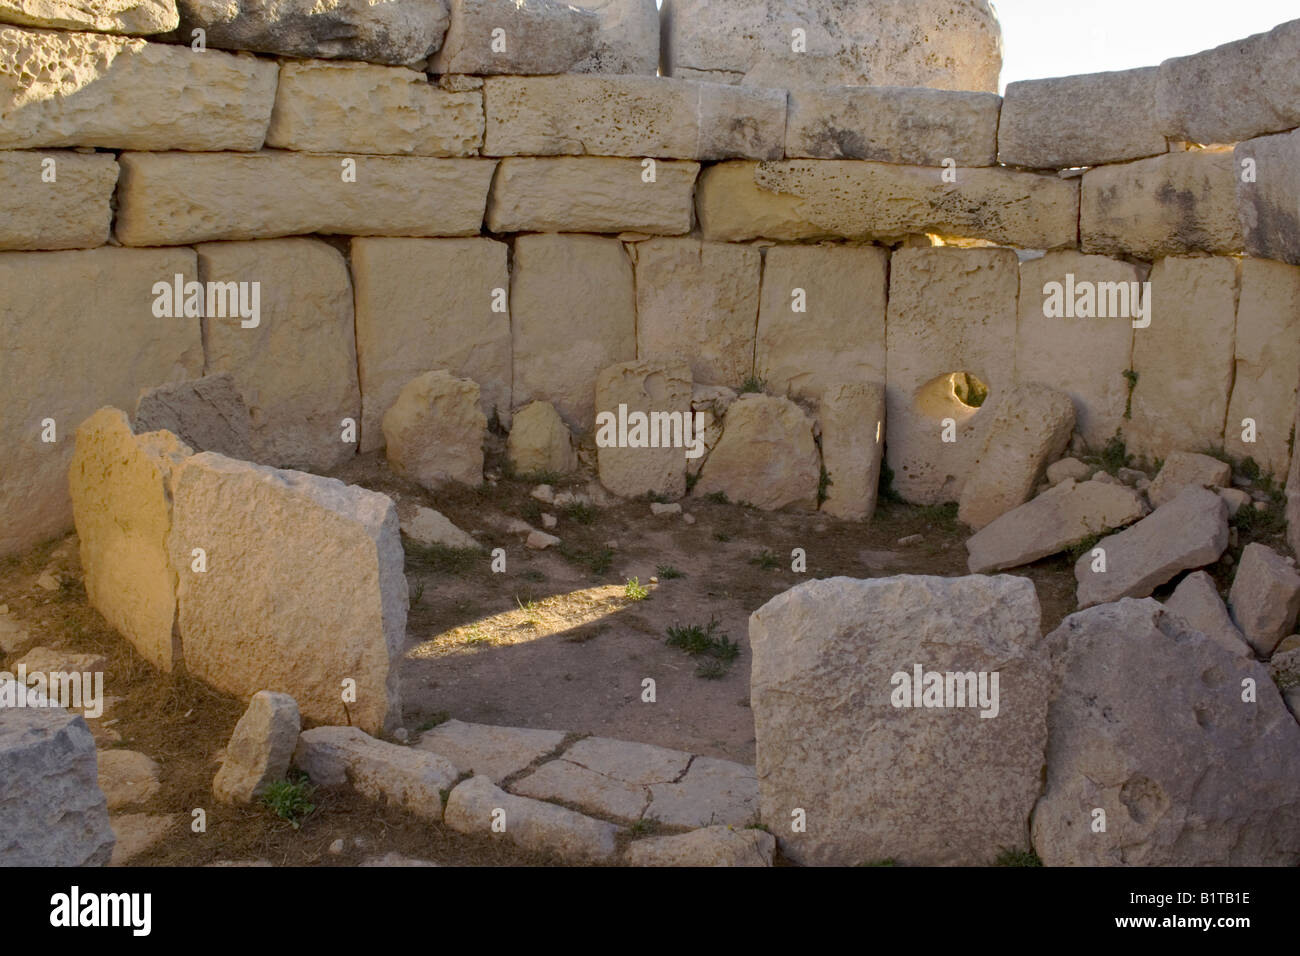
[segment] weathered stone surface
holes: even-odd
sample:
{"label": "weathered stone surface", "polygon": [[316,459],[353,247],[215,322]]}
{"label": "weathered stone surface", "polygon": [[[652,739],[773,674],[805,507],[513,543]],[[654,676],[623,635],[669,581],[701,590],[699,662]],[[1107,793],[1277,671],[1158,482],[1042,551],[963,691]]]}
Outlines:
{"label": "weathered stone surface", "polygon": [[123,749],[101,750],[97,755],[97,770],[99,787],[104,793],[108,810],[115,810],[123,807],[146,802],[162,789],[159,781],[160,767],[153,759],[140,752]]}
{"label": "weathered stone surface", "polygon": [[512,157],[500,161],[487,213],[488,229],[495,233],[536,231],[605,233],[632,232],[668,235],[683,234],[691,230],[694,183],[699,169],[699,163],[657,160],[653,183],[642,179],[647,170],[639,160],[601,157]]}
{"label": "weathered stone surface", "polygon": [[435,862],[408,857],[396,852],[389,852],[384,854],[368,857],[356,866],[361,867],[381,867],[385,868],[398,867],[436,867],[441,865]]}
{"label": "weathered stone surface", "polygon": [[180,33],[187,41],[194,29],[204,29],[208,46],[303,57],[356,60],[398,65],[419,65],[440,48],[449,20],[446,0],[390,0],[381,4],[368,0],[233,0],[227,3],[210,0],[177,0],[181,16]]}
{"label": "weathered stone surface", "polygon": [[424,733],[414,745],[418,749],[438,754],[454,764],[458,774],[478,774],[486,777],[496,784],[530,766],[533,762],[557,749],[566,737],[565,732],[468,723],[451,719]]}
{"label": "weathered stone surface", "polygon": [[44,707],[0,709],[0,835],[0,866],[102,866],[109,861],[114,843],[104,796],[98,785],[95,743],[84,719],[61,709]]}
{"label": "weathered stone surface", "polygon": [[716,825],[741,826],[757,822],[759,814],[759,790],[754,767],[715,758],[695,756],[681,779],[650,784],[651,800],[644,814],[645,818],[676,826],[702,827]]}
{"label": "weathered stone surface", "polygon": [[595,52],[600,18],[595,12],[555,0],[517,0],[509,4],[486,0],[450,0],[451,23],[441,48],[429,63],[430,72],[483,75],[506,74],[525,75],[571,73]]}
{"label": "weathered stone surface", "polygon": [[1292,20],[1269,31],[1188,56],[1169,59],[1160,64],[1158,84],[1158,113],[1163,133],[1172,139],[1201,143],[1234,143],[1262,134],[1300,127],[1300,83],[1292,66],[1300,55],[1300,20]]}
{"label": "weathered stone surface", "polygon": [[957,183],[942,182],[943,169],[848,160],[793,160],[781,162],[718,164],[701,176],[697,205],[703,239],[742,241],[755,238],[782,240],[834,237],[894,242],[919,233],[934,233],[947,237],[980,239],[1037,250],[1077,245],[1079,185],[1075,180],[999,168],[961,170]]}
{"label": "weathered stone surface", "polygon": [[1168,147],[1156,116],[1156,88],[1158,67],[1136,69],[1009,83],[1003,100],[997,138],[998,161],[1006,165],[1052,169],[1092,166],[1138,159],[1165,153]]}
{"label": "weathered stone surface", "polygon": [[[191,281],[196,277],[195,254],[189,249],[139,250],[104,248],[86,251],[0,253],[0,341],[0,377],[8,397],[0,414],[0,431],[11,439],[0,462],[0,555],[23,549],[72,527],[72,511],[67,479],[74,448],[73,429],[104,405],[132,408],[142,388],[200,375],[203,357],[199,318],[157,318],[149,307],[149,291],[157,281],[171,282],[176,273]],[[47,419],[53,420],[56,442],[41,441]],[[94,304],[94,322],[84,321],[88,302]]]}
{"label": "weathered stone surface", "polygon": [[[108,240],[112,215],[111,202],[118,175],[118,166],[113,155],[66,152],[2,151],[0,155],[0,250],[49,250],[91,248],[103,245]],[[43,181],[51,169],[56,177],[54,182]]]}
{"label": "weathered stone surface", "polygon": [[230,373],[218,373],[187,381],[170,383],[142,392],[135,409],[132,426],[137,434],[161,430],[168,430],[194,451],[214,451],[230,457],[248,460],[253,458],[249,412]]}
{"label": "weathered stone surface", "polygon": [[1077,483],[1071,478],[1065,478],[1049,490],[992,521],[967,540],[968,566],[972,573],[986,573],[1021,566],[1060,552],[1092,536],[1121,528],[1145,516],[1147,512],[1140,494],[1124,486],[1092,481]]}
{"label": "weathered stone surface", "polygon": [[833,246],[775,246],[765,252],[755,355],[755,375],[776,393],[808,398],[819,398],[828,385],[885,380],[885,323],[888,288],[889,252],[879,247]]}
{"label": "weathered stone surface", "polygon": [[1236,168],[1244,170],[1247,161],[1252,161],[1255,174],[1254,182],[1243,181],[1241,176],[1236,177],[1237,208],[1246,251],[1249,255],[1300,265],[1300,163],[1300,131],[1259,138],[1238,144],[1234,152]]}
{"label": "weathered stone surface", "polygon": [[562,75],[541,77],[489,77],[483,86],[486,115],[485,155],[496,156],[580,155],[712,160],[732,158],[777,159],[783,155],[786,125],[786,91],[735,87],[650,76],[596,76]]}
{"label": "weathered stone surface", "polygon": [[771,834],[759,829],[736,830],[729,826],[717,825],[674,836],[654,837],[636,841],[629,846],[625,856],[626,863],[631,866],[648,867],[711,867],[734,866],[766,867],[772,865],[777,840]]}
{"label": "weathered stone surface", "polygon": [[1232,470],[1230,465],[1222,460],[1205,455],[1180,451],[1175,451],[1166,458],[1161,469],[1148,489],[1147,494],[1152,504],[1157,507],[1172,501],[1184,488],[1193,487],[1220,489],[1231,487]]}
{"label": "weathered stone surface", "polygon": [[1225,255],[1242,252],[1244,242],[1235,204],[1237,168],[1231,150],[1189,150],[1118,165],[1093,168],[1083,175],[1080,214],[1080,248],[1086,253],[1151,260],[1197,252]]}
{"label": "weathered stone surface", "polygon": [[[1234,340],[1236,365],[1224,436],[1226,452],[1241,458],[1253,458],[1263,471],[1280,480],[1287,474],[1291,460],[1290,429],[1300,389],[1300,267],[1248,257],[1242,261]],[[1244,441],[1247,418],[1255,422],[1254,442]]]}
{"label": "weathered stone surface", "polygon": [[470,535],[459,528],[439,512],[429,508],[418,506],[412,516],[400,523],[401,531],[416,542],[427,547],[437,545],[461,549],[478,549],[482,546]]}
{"label": "weathered stone surface", "polygon": [[959,167],[993,166],[997,164],[999,97],[994,93],[962,92],[888,85],[799,89],[791,91],[785,155],[791,158],[856,159],[898,164],[939,167],[952,160]]}
{"label": "weathered stone surface", "polygon": [[700,241],[689,238],[659,238],[633,245],[636,273],[637,311],[637,356],[642,359],[687,361],[696,382],[737,387],[753,373],[755,328],[758,315],[762,259],[758,248]]}
{"label": "weathered stone surface", "polygon": [[225,757],[213,783],[213,793],[218,801],[234,803],[246,803],[261,795],[269,784],[286,778],[298,741],[300,729],[300,717],[296,700],[287,694],[261,691],[253,695],[248,708],[237,723],[225,752]]}
{"label": "weathered stone surface", "polygon": [[451,481],[477,488],[483,481],[483,452],[487,423],[481,410],[479,388],[472,380],[457,378],[440,368],[417,377],[403,387],[393,405],[383,416],[382,423],[388,461],[396,472],[432,491]]}
{"label": "weathered stone surface", "polygon": [[507,446],[509,460],[517,473],[524,475],[538,473],[570,474],[579,466],[569,429],[553,406],[548,402],[537,401],[529,404],[514,414]]}
{"label": "weathered stone surface", "polygon": [[570,426],[583,431],[593,425],[595,381],[601,370],[636,357],[636,300],[632,266],[620,241],[590,236],[537,235],[516,238],[511,279],[511,322],[513,338],[513,386],[515,403],[549,400]]}
{"label": "weathered stone surface", "polygon": [[383,446],[381,419],[407,381],[429,369],[444,367],[457,376],[472,379],[480,385],[484,414],[507,422],[511,403],[511,327],[505,299],[511,282],[507,268],[508,246],[490,239],[426,239],[358,238],[351,242],[351,267],[355,285],[357,350],[362,398],[361,451],[371,451]]}
{"label": "weathered stone surface", "polygon": [[[1293,454],[1286,489],[1286,501],[1285,512],[1287,520],[1287,540],[1294,554],[1300,555],[1300,454]],[[1297,408],[1294,434],[1300,435],[1300,403]]]}
{"label": "weathered stone surface", "polygon": [[1131,420],[1122,425],[1128,451],[1149,459],[1164,458],[1177,449],[1213,447],[1221,444],[1233,374],[1233,348],[1237,294],[1237,263],[1230,258],[1168,258],[1156,263],[1151,274],[1150,300],[1153,304],[1150,328],[1134,330],[1133,368],[1138,377],[1132,393]]}
{"label": "weathered stone surface", "polygon": [[1138,321],[1133,294],[1143,276],[1134,264],[1064,249],[1020,264],[1019,322],[1016,339],[1017,375],[1021,381],[1046,381],[1068,393],[1075,404],[1076,430],[1089,448],[1102,449],[1126,422],[1129,387],[1123,373],[1132,368],[1133,321]]}
{"label": "weathered stone surface", "polygon": [[1043,478],[1048,464],[1063,454],[1074,431],[1075,415],[1071,396],[1055,388],[1039,383],[1016,384],[999,398],[987,430],[983,449],[973,461],[959,500],[959,519],[976,531],[1028,501]]}
{"label": "weathered stone surface", "polygon": [[450,761],[436,754],[375,739],[355,727],[327,726],[312,729],[299,734],[292,765],[308,774],[314,783],[325,786],[347,785],[367,798],[401,807],[418,816],[437,821],[442,818],[442,800],[440,791],[451,789],[459,774]]}
{"label": "weathered stone surface", "polygon": [[[795,7],[779,0],[744,0],[720,7],[705,0],[666,0],[663,4],[663,72],[677,76],[721,73],[729,82],[797,88],[834,85],[931,87],[943,89],[996,91],[1002,61],[1000,24],[986,0],[960,0],[956,3],[926,0],[820,0]],[[806,51],[792,50],[792,29],[805,30]]]}
{"label": "weathered stone surface", "polygon": [[484,143],[483,93],[476,91],[450,91],[441,89],[422,74],[405,68],[352,63],[307,62],[283,64],[266,140],[267,147],[313,152],[380,154],[408,154],[451,157],[475,155]]}
{"label": "weathered stone surface", "polygon": [[[597,377],[595,386],[596,436],[599,481],[612,494],[630,498],[652,493],[678,499],[686,492],[687,455],[697,450],[691,406],[693,388],[690,367],[683,361],[641,360],[605,368]],[[633,413],[646,415],[646,422],[639,436],[633,429]],[[690,448],[685,432],[688,422],[692,430]],[[627,436],[620,436],[621,422],[627,422]]]}
{"label": "weathered stone surface", "polygon": [[1080,608],[1117,601],[1126,597],[1143,598],[1184,570],[1199,568],[1217,561],[1228,547],[1227,509],[1221,498],[1213,492],[1200,488],[1187,488],[1171,501],[1128,529],[1102,539],[1097,545],[1105,554],[1105,571],[1093,570],[1099,560],[1092,551],[1081,556],[1075,566]]}
{"label": "weathered stone surface", "polygon": [[[922,505],[958,501],[971,464],[983,446],[978,429],[989,420],[1001,394],[1013,385],[1018,281],[1016,253],[1006,249],[921,248],[902,248],[892,256],[887,331],[888,366],[886,458],[894,474],[894,487],[905,500]],[[969,406],[958,394],[966,381],[961,375],[973,375],[989,389],[982,407]],[[956,427],[955,442],[943,442],[944,422],[950,418]],[[952,308],[954,302],[963,303],[959,311]]]}
{"label": "weathered stone surface", "polygon": [[[330,479],[242,463],[208,452],[190,458],[173,483],[173,525],[168,548],[179,574],[178,621],[188,672],[227,692],[249,696],[263,689],[293,694],[304,717],[318,722],[349,720],[359,728],[378,733],[400,721],[397,661],[403,646],[408,596],[397,515],[389,497]],[[340,688],[345,679],[355,681],[356,699],[345,708]],[[192,572],[193,548],[204,548],[207,571]]]}
{"label": "weathered stone surface", "polygon": [[566,803],[588,811],[631,822],[641,819],[652,799],[651,785],[672,783],[682,777],[693,759],[690,754],[646,744],[590,736],[577,742],[556,759],[543,764],[513,784],[511,790],[524,796]]}
{"label": "weathered stone surface", "polygon": [[1300,611],[1300,576],[1292,563],[1271,548],[1259,543],[1250,543],[1244,550],[1234,578],[1229,598],[1233,618],[1258,656],[1266,659],[1280,642],[1294,631]]}
{"label": "weathered stone surface", "polygon": [[[1202,634],[1186,630],[1154,600],[1126,600],[1072,615],[1045,640],[1056,661],[1057,685],[1049,710],[1046,788],[1033,811],[1033,846],[1046,865],[1209,866],[1293,866],[1300,858],[1300,794],[1294,786],[1296,765],[1300,765],[1300,728],[1287,712],[1263,665],[1233,654]],[[1242,705],[1242,679],[1250,677],[1259,689],[1257,703]],[[1093,832],[1094,809],[1106,811],[1106,833]]]}
{"label": "weathered stone surface", "polygon": [[92,652],[88,653],[76,653],[63,648],[55,648],[39,646],[32,648],[15,662],[15,667],[23,666],[29,674],[40,673],[48,675],[59,672],[69,672],[92,673],[105,670],[108,662],[104,655]]}
{"label": "weathered stone surface", "polygon": [[596,32],[591,51],[571,69],[576,73],[603,73],[656,75],[659,63],[660,33],[659,13],[655,0],[568,0],[569,5],[594,12],[597,16]]}
{"label": "weathered stone surface", "polygon": [[179,663],[181,649],[175,633],[177,574],[166,548],[172,521],[171,499],[175,473],[192,451],[167,431],[134,436],[126,414],[115,408],[103,408],[77,427],[75,451],[68,478],[88,601],[147,661],[168,672]]}
{"label": "weathered stone surface", "polygon": [[[784,854],[799,864],[850,865],[887,858],[923,865],[988,863],[1002,848],[1026,847],[1028,815],[1038,794],[1046,740],[1046,663],[1038,652],[1040,609],[1031,581],[1016,576],[943,578],[907,576],[863,581],[843,578],[809,582],[777,596],[750,616],[752,654],[751,701],[754,712],[762,818],[776,832]],[[949,710],[891,706],[903,690],[895,675],[913,676],[915,667],[931,672],[998,672],[996,704],[989,679],[984,700]],[[784,824],[796,807],[806,810],[807,832],[790,834]]]}
{"label": "weathered stone surface", "polygon": [[1182,620],[1189,628],[1205,635],[1225,649],[1237,656],[1251,656],[1251,650],[1244,635],[1232,620],[1212,578],[1205,571],[1198,571],[1186,576],[1179,584],[1164,606],[1168,612]]}
{"label": "weathered stone surface", "polygon": [[616,852],[615,839],[620,827],[547,803],[509,794],[495,786],[488,777],[479,775],[462,782],[452,791],[447,803],[444,818],[446,826],[458,832],[484,836],[496,835],[493,825],[494,817],[501,819],[500,811],[504,811],[504,838],[527,850],[553,854],[561,858],[582,861],[602,861],[612,859]]}
{"label": "weathered stone surface", "polygon": [[179,818],[177,814],[135,813],[118,812],[112,815],[110,820],[115,841],[109,865],[114,867],[123,866],[136,858],[153,849],[167,837],[177,825]]}
{"label": "weathered stone surface", "polygon": [[749,504],[766,511],[787,510],[816,510],[821,464],[813,434],[812,421],[800,407],[788,399],[751,393],[741,396],[727,409],[722,437],[709,455],[693,491],[697,497],[722,491],[730,501]]}
{"label": "weathered stone surface", "polygon": [[339,157],[287,152],[268,151],[254,154],[123,153],[115,236],[125,245],[171,245],[220,240],[257,239],[312,233],[352,235],[439,236],[478,235],[495,164],[491,160],[355,156],[355,181],[343,181]]}
{"label": "weathered stone surface", "polygon": [[0,0],[0,22],[33,27],[69,30],[83,30],[113,34],[146,35],[166,32],[176,28],[179,19],[175,0]]}
{"label": "weathered stone surface", "polygon": [[338,250],[320,240],[291,238],[262,241],[205,244],[198,247],[200,281],[233,291],[238,283],[258,283],[259,314],[253,319],[243,319],[233,306],[233,294],[223,315],[209,313],[205,321],[206,371],[230,372],[251,415],[253,459],[263,464],[324,472],[354,457],[356,442],[343,440],[344,419],[356,420],[360,415],[352,289],[346,260]]}
{"label": "weathered stone surface", "polygon": [[883,457],[886,409],[886,390],[882,382],[853,382],[828,386],[822,394],[818,414],[821,436],[822,465],[830,481],[821,510],[844,520],[869,521],[875,510]]}
{"label": "weathered stone surface", "polygon": [[65,146],[150,150],[257,150],[262,145],[274,99],[278,67],[274,62],[212,51],[196,56],[188,48],[100,34],[0,27],[0,117],[0,149]]}

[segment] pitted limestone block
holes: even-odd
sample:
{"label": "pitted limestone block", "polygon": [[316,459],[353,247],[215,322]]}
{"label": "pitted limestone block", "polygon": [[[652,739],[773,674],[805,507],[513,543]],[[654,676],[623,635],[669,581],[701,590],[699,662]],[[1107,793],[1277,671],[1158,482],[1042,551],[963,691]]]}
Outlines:
{"label": "pitted limestone block", "polygon": [[1292,133],[1263,137],[1238,144],[1234,152],[1236,167],[1240,172],[1236,179],[1236,195],[1240,224],[1244,234],[1245,249],[1249,255],[1300,265],[1300,130]]}
{"label": "pitted limestone block", "polygon": [[699,163],[649,159],[641,160],[604,157],[512,157],[501,160],[493,186],[487,214],[488,230],[497,233],[537,231],[604,233],[635,232],[678,236],[691,231],[694,187]]}
{"label": "pitted limestone block", "polygon": [[1158,67],[1136,69],[1009,83],[1002,106],[997,139],[998,160],[1005,165],[1051,169],[1063,169],[1115,163],[1166,153],[1168,146],[1156,117],[1156,88]]}
{"label": "pitted limestone block", "polygon": [[722,436],[709,455],[693,491],[696,497],[721,492],[731,501],[748,504],[766,511],[786,510],[811,511],[816,509],[821,464],[813,432],[813,422],[800,407],[788,399],[750,393],[741,396],[729,406],[724,420]]}
{"label": "pitted limestone block", "polygon": [[283,63],[266,142],[268,147],[301,151],[376,154],[407,154],[449,157],[476,155],[484,142],[483,94],[478,91],[448,91],[430,82],[426,76],[405,68],[353,63],[309,61]]}
{"label": "pitted limestone block", "polygon": [[762,257],[757,248],[682,238],[657,238],[630,246],[635,259],[637,307],[637,357],[661,361],[678,360],[688,362],[695,381],[705,384],[739,387],[753,372],[755,326],[758,318]]}
{"label": "pitted limestone block", "polygon": [[494,0],[450,0],[451,21],[441,48],[429,63],[430,72],[438,74],[518,75],[561,74],[575,71],[596,52],[601,18],[596,12],[555,0],[515,0],[507,4]]}
{"label": "pitted limestone block", "polygon": [[0,149],[66,146],[145,150],[257,150],[262,146],[275,96],[278,67],[273,61],[209,50],[197,56],[189,48],[101,34],[0,27]]}
{"label": "pitted limestone block", "polygon": [[209,314],[205,321],[206,369],[232,374],[251,416],[252,459],[263,464],[326,472],[351,458],[357,452],[354,438],[344,442],[345,419],[359,419],[360,405],[354,336],[353,295],[347,263],[340,251],[316,239],[287,238],[252,242],[211,243],[197,246],[201,282],[220,283],[225,290],[258,284],[259,314],[252,320],[230,307],[222,317]]}
{"label": "pitted limestone block", "polygon": [[[248,154],[126,153],[119,158],[123,174],[118,192],[117,239],[125,245],[172,245],[207,241],[255,239],[314,233],[350,235],[433,236],[478,235],[496,162],[490,160],[384,156],[341,157],[277,151]],[[352,182],[349,163],[355,161],[355,178]]]}
{"label": "pitted limestone block", "polygon": [[176,28],[179,19],[175,0],[0,0],[0,21],[24,26],[68,30],[82,30],[113,34],[144,35],[164,33]]}
{"label": "pitted limestone block", "polygon": [[901,88],[893,85],[876,87],[838,87],[799,89],[791,91],[785,156],[792,158],[851,159],[937,167],[950,160],[960,167],[996,166],[1000,99],[996,93],[960,92],[921,88]]}
{"label": "pitted limestone block", "polygon": [[755,374],[774,393],[817,398],[829,384],[885,381],[885,323],[888,287],[889,251],[878,247],[832,246],[776,246],[766,250],[757,332]]}
{"label": "pitted limestone block", "polygon": [[[72,528],[72,512],[67,481],[75,428],[104,404],[131,409],[143,388],[200,375],[204,363],[199,317],[158,317],[149,300],[157,282],[171,289],[177,274],[183,283],[197,279],[196,255],[192,249],[130,250],[108,247],[88,251],[0,252],[0,342],[0,377],[8,397],[0,414],[0,432],[11,437],[6,453],[0,456],[0,512],[7,516],[0,526],[0,555],[15,552]],[[153,292],[155,307],[174,305],[171,295]],[[93,321],[85,320],[87,304],[93,302]]]}
{"label": "pitted limestone block", "polygon": [[615,239],[590,236],[536,235],[519,237],[515,242],[511,290],[511,309],[513,344],[513,390],[515,403],[550,400],[571,428],[588,430],[594,422],[594,389],[598,373],[614,364],[636,358],[636,305],[633,269],[621,242]]}
{"label": "pitted limestone block", "polygon": [[105,244],[109,237],[112,214],[111,203],[118,176],[118,166],[113,155],[41,151],[2,151],[0,155],[0,250],[51,250],[91,248]]}
{"label": "pitted limestone block", "polygon": [[818,417],[821,437],[822,466],[830,481],[821,510],[842,519],[862,521],[870,520],[875,510],[883,457],[886,409],[885,386],[875,381],[829,384],[821,394]]}
{"label": "pitted limestone block", "polygon": [[1237,170],[1231,150],[1189,150],[1112,166],[1093,168],[1083,175],[1080,217],[1081,250],[1086,253],[1150,260],[1196,252],[1226,255],[1242,252],[1244,242],[1237,215],[1235,185]]}
{"label": "pitted limestone block", "polygon": [[[678,499],[686,492],[687,453],[685,429],[690,420],[694,439],[691,405],[693,388],[690,365],[683,361],[643,359],[606,368],[597,376],[595,388],[596,437],[600,483],[613,494],[629,498],[652,494]],[[633,431],[633,413],[646,416],[639,435]],[[623,421],[628,421],[627,436],[619,435]]]}
{"label": "pitted limestone block", "polygon": [[484,444],[487,434],[487,421],[481,410],[479,388],[472,380],[453,377],[447,370],[439,369],[418,376],[403,386],[393,404],[384,414],[381,424],[385,439],[387,459],[395,472],[433,492],[451,482],[477,488],[483,481]]}
{"label": "pitted limestone block", "polygon": [[407,381],[431,368],[444,367],[459,377],[469,378],[479,383],[484,414],[508,422],[511,400],[511,335],[508,302],[508,246],[487,238],[441,239],[359,238],[351,242],[351,267],[355,288],[357,353],[362,404],[361,451],[371,451],[383,446],[380,420]]}
{"label": "pitted limestone block", "polygon": [[1130,452],[1150,459],[1163,458],[1176,449],[1213,447],[1222,443],[1233,373],[1233,343],[1236,318],[1237,262],[1229,258],[1168,258],[1156,263],[1151,274],[1151,327],[1134,331],[1133,370],[1138,374],[1132,395],[1131,418],[1122,429]]}
{"label": "pitted limestone block", "polygon": [[[306,720],[321,722],[351,721],[354,726],[377,734],[400,723],[398,663],[403,648],[408,598],[397,513],[387,496],[317,476],[254,465],[207,452],[189,458],[173,482],[173,520],[168,549],[178,573],[178,625],[188,673],[228,693],[250,696],[263,689],[292,694]],[[194,570],[200,547],[206,571]],[[352,690],[354,698],[345,704],[344,689]]]}
{"label": "pitted limestone block", "polygon": [[[894,487],[903,498],[919,505],[958,501],[967,476],[981,448],[980,428],[1001,396],[1013,385],[1018,281],[1017,255],[1010,249],[963,249],[939,247],[901,249],[892,256],[890,296],[886,329],[888,362],[886,459],[894,474]],[[971,376],[988,389],[982,405],[973,405],[979,389],[969,381]]]}
{"label": "pitted limestone block", "polygon": [[1076,429],[1090,449],[1101,449],[1125,423],[1129,386],[1124,373],[1131,368],[1136,306],[1145,300],[1139,269],[1130,263],[1066,250],[1055,252],[1020,264],[1019,318],[1016,342],[1016,363],[1018,380],[1048,382],[1070,394],[1076,408]]}

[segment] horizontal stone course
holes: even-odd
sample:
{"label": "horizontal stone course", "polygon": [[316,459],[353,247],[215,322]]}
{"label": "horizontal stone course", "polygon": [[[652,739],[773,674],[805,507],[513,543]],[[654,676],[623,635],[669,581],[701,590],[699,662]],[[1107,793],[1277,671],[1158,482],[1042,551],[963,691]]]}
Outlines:
{"label": "horizontal stone course", "polygon": [[1250,255],[1300,265],[1300,130],[1291,133],[1257,138],[1239,144],[1234,151],[1234,166],[1237,209],[1246,252]]}
{"label": "horizontal stone course", "polygon": [[50,250],[92,248],[106,243],[110,234],[112,213],[111,203],[118,176],[118,165],[113,155],[34,150],[0,152],[0,250]]}

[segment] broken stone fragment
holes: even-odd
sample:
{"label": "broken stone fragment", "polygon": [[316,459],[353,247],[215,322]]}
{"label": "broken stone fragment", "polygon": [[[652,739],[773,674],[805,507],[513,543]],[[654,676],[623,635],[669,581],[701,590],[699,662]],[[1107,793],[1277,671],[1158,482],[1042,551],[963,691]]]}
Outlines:
{"label": "broken stone fragment", "polygon": [[287,694],[261,691],[253,695],[248,707],[236,725],[225,752],[225,757],[213,783],[213,794],[219,801],[231,803],[247,803],[261,795],[270,784],[286,778],[297,745],[300,728],[300,718],[296,701]]}
{"label": "broken stone fragment", "polygon": [[437,821],[442,817],[442,792],[453,787],[459,774],[451,762],[436,754],[378,740],[353,727],[326,726],[314,728],[299,735],[292,765],[308,774],[314,783],[323,786],[348,785],[365,797],[398,806],[420,817]]}
{"label": "broken stone fragment", "polygon": [[1300,612],[1300,577],[1291,561],[1272,549],[1260,543],[1250,543],[1244,550],[1234,578],[1229,598],[1233,618],[1259,657],[1267,658],[1281,641],[1293,632]]}
{"label": "broken stone fragment", "polygon": [[486,435],[487,421],[480,407],[480,389],[473,380],[457,378],[445,370],[438,369],[417,377],[406,384],[382,420],[388,461],[396,472],[432,491],[451,481],[475,488],[483,483],[483,446]]}

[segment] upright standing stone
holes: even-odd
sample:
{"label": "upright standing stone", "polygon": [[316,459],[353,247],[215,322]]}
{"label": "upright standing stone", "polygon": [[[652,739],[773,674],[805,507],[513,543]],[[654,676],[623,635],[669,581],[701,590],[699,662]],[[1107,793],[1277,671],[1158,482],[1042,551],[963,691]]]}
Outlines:
{"label": "upright standing stone", "polygon": [[693,492],[699,496],[722,492],[730,501],[748,504],[766,511],[789,510],[813,511],[818,505],[817,495],[820,478],[820,461],[813,433],[813,422],[800,407],[788,399],[752,393],[743,395],[729,406],[724,420],[722,436],[709,455]]}
{"label": "upright standing stone", "polygon": [[883,457],[886,407],[884,384],[872,382],[854,382],[828,386],[822,394],[819,410],[821,436],[822,466],[829,480],[821,510],[842,520],[869,521],[875,510]]}
{"label": "upright standing stone", "polygon": [[286,778],[296,747],[300,729],[300,717],[296,701],[287,694],[262,691],[254,694],[247,709],[237,724],[226,748],[224,760],[213,782],[213,794],[221,802],[246,803],[261,795],[270,784]]}
{"label": "upright standing stone", "polygon": [[481,410],[478,385],[471,380],[457,378],[442,369],[425,373],[405,385],[382,420],[387,457],[395,472],[432,491],[450,481],[477,488],[483,481],[484,444],[487,422]]}
{"label": "upright standing stone", "polygon": [[549,402],[535,401],[514,414],[507,446],[510,463],[517,474],[524,475],[539,473],[569,474],[577,469],[578,461],[569,429],[553,406]]}
{"label": "upright standing stone", "polygon": [[[684,362],[642,360],[610,367],[599,374],[595,384],[596,436],[600,482],[607,490],[622,497],[637,497],[648,493],[675,498],[681,497],[686,491],[687,448],[685,430],[689,421],[693,430],[691,368]],[[633,446],[632,415],[645,416],[646,424],[655,431],[648,436],[643,426],[638,442]],[[629,422],[627,442],[620,441],[621,422]]]}

